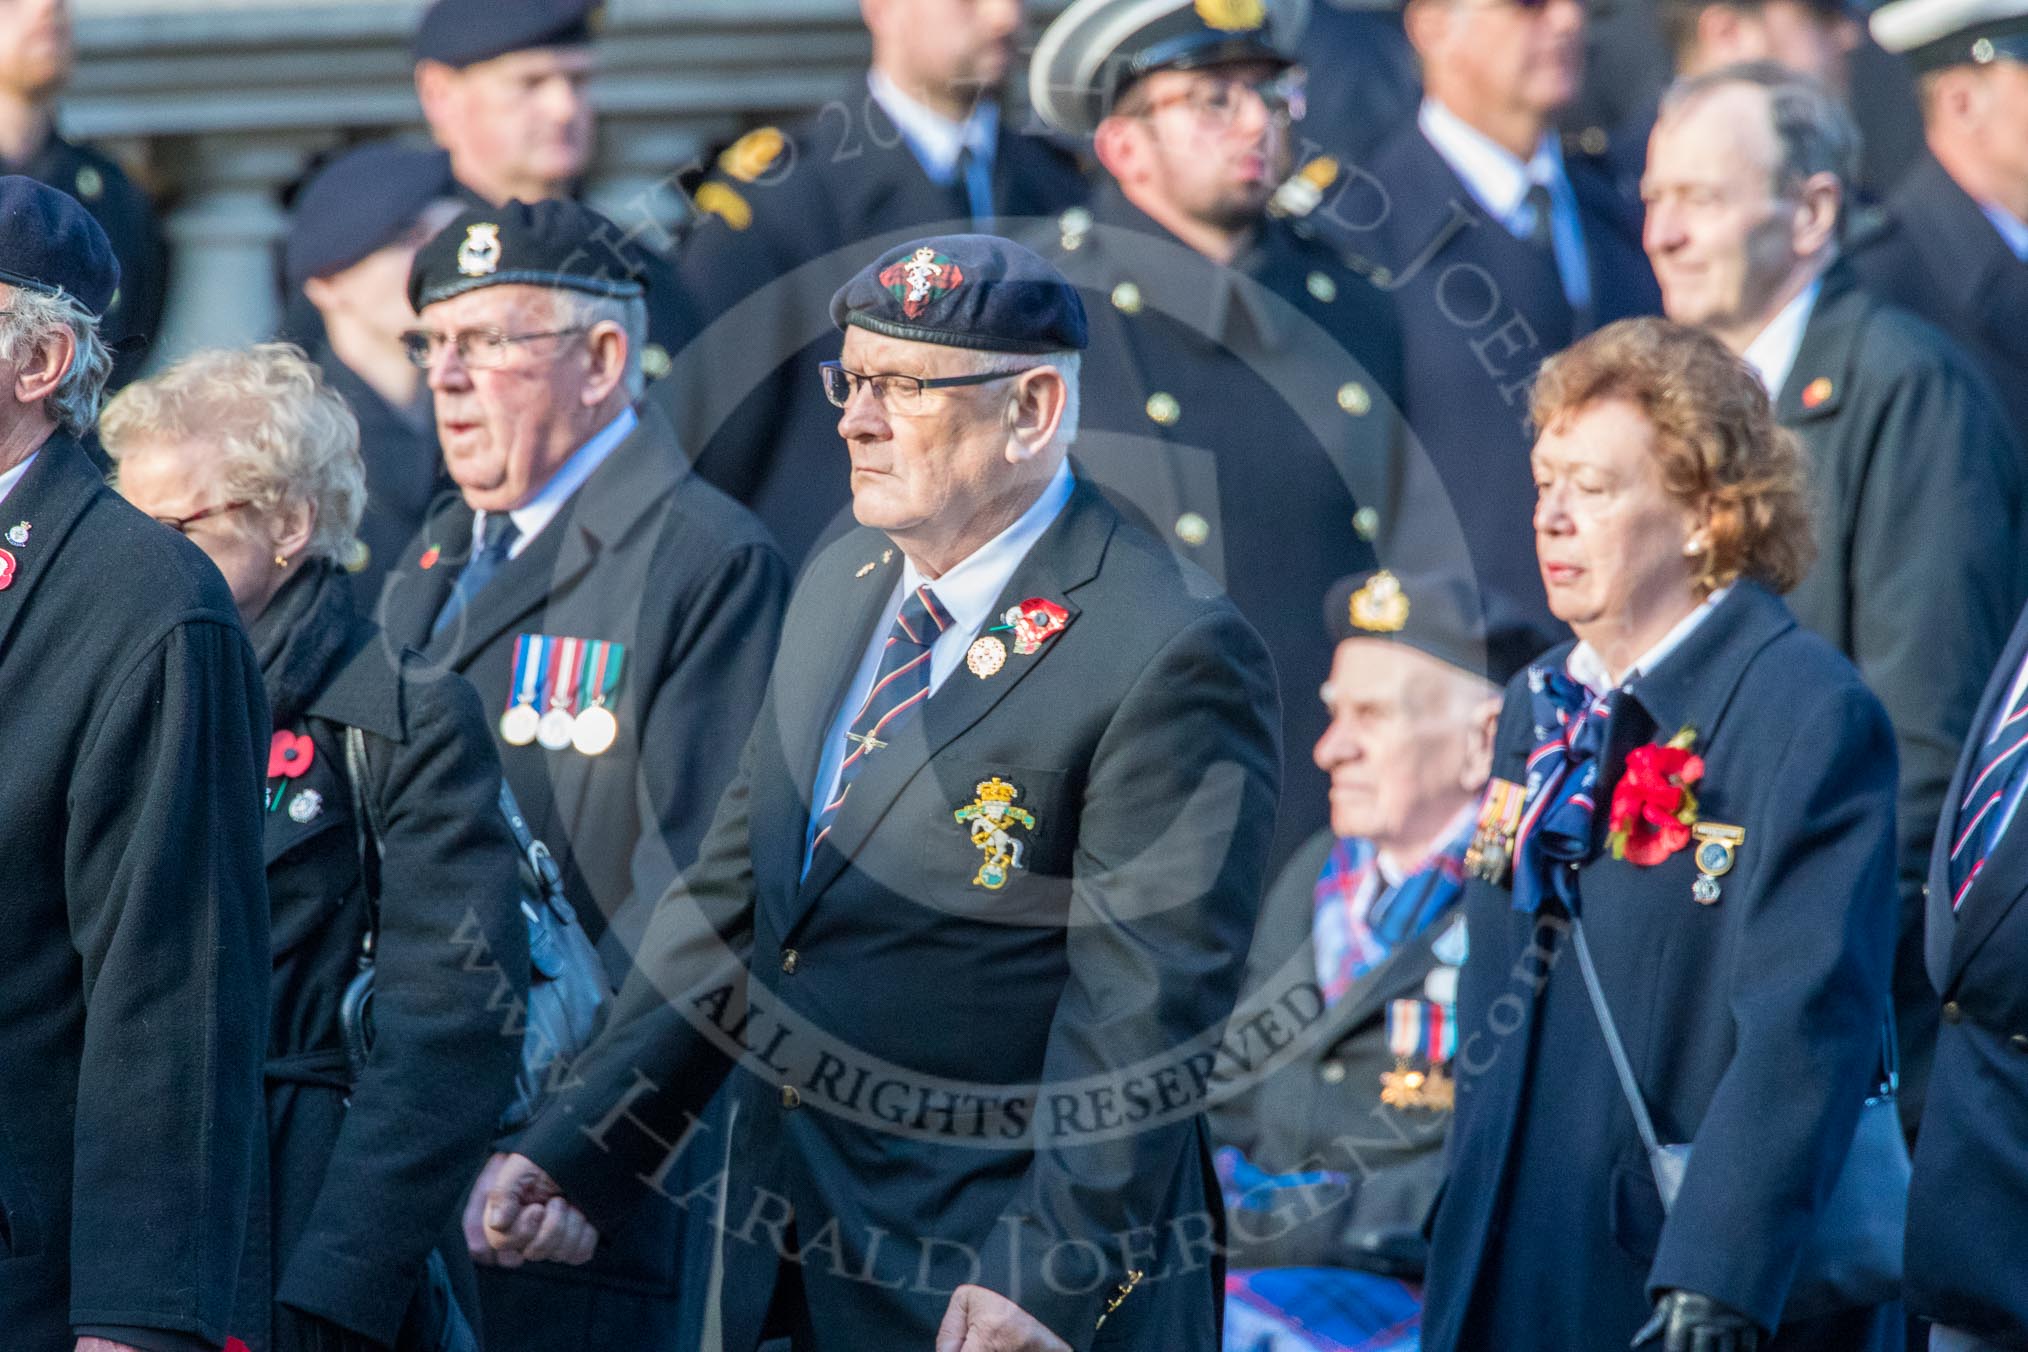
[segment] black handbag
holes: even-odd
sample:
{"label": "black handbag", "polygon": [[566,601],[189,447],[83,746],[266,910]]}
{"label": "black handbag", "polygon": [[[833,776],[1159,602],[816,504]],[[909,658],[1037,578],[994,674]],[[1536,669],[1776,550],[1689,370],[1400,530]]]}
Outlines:
{"label": "black handbag", "polygon": [[[1903,1272],[1903,1241],[1912,1164],[1897,1113],[1898,1057],[1891,1013],[1884,1030],[1883,1083],[1864,1101],[1852,1142],[1832,1190],[1817,1213],[1815,1228],[1805,1245],[1782,1312],[1783,1321],[1810,1319],[1849,1309],[1869,1308],[1900,1298]],[[1571,936],[1584,981],[1616,1073],[1650,1163],[1665,1213],[1672,1208],[1687,1169],[1691,1145],[1660,1143],[1598,977],[1580,921],[1572,917]]]}

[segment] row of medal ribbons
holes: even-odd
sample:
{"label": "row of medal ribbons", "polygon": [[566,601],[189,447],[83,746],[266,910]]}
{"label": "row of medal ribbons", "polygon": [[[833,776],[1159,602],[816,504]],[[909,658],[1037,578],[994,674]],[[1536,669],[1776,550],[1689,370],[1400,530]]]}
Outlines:
{"label": "row of medal ribbons", "polygon": [[615,743],[618,728],[610,705],[621,679],[626,649],[623,644],[601,640],[525,633],[517,636],[509,704],[498,724],[503,741],[515,747],[534,743],[554,752],[573,748],[587,756],[600,756]]}

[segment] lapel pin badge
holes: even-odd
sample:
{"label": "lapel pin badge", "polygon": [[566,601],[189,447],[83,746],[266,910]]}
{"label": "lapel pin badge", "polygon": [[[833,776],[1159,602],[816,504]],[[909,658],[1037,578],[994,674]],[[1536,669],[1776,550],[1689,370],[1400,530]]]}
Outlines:
{"label": "lapel pin badge", "polygon": [[1714,905],[1721,897],[1720,879],[1732,870],[1736,861],[1736,851],[1743,842],[1745,834],[1743,828],[1714,822],[1697,822],[1692,825],[1692,833],[1696,843],[1693,859],[1699,875],[1692,887],[1693,898],[1702,905]]}
{"label": "lapel pin badge", "polygon": [[28,521],[24,520],[17,523],[8,530],[6,534],[7,542],[16,547],[23,547],[29,542],[31,531],[31,525]]}

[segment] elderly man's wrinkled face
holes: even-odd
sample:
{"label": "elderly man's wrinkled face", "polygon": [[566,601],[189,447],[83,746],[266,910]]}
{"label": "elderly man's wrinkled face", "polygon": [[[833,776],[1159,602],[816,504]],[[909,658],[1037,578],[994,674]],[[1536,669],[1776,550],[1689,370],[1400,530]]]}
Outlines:
{"label": "elderly man's wrinkled face", "polygon": [[[569,304],[555,290],[506,283],[471,291],[424,308],[417,327],[445,338],[428,371],[439,441],[448,471],[470,507],[488,511],[509,511],[527,504],[596,428],[598,409],[609,391],[594,388],[596,374],[586,335],[572,329]],[[477,334],[489,331],[517,340],[507,343],[496,367],[475,366],[459,355],[451,339],[461,333]]]}
{"label": "elderly man's wrinkled face", "polygon": [[1764,313],[1805,259],[1798,253],[1799,203],[1774,191],[1778,151],[1764,91],[1742,84],[1720,87],[1660,120],[1653,133],[1641,190],[1645,208],[1644,246],[1659,281],[1668,318],[1729,338],[1742,330],[1748,340],[1770,316]]}
{"label": "elderly man's wrinkled face", "polygon": [[67,0],[0,0],[0,88],[31,99],[53,95],[67,80],[75,54]]}
{"label": "elderly man's wrinkled face", "polygon": [[908,92],[961,102],[996,96],[1007,75],[1015,54],[1015,40],[1022,21],[1022,0],[862,0],[862,11],[869,30],[875,34],[886,73]]}
{"label": "elderly man's wrinkled face", "polygon": [[1276,81],[1278,68],[1266,62],[1243,62],[1192,71],[1159,70],[1136,84],[1122,101],[1121,115],[1131,129],[1128,157],[1114,169],[1127,187],[1165,199],[1179,214],[1224,229],[1239,229],[1256,222],[1290,165],[1287,110],[1259,92]]}
{"label": "elderly man's wrinkled face", "polygon": [[1541,433],[1530,455],[1538,496],[1533,522],[1539,565],[1551,612],[1603,650],[1620,651],[1633,644],[1629,657],[1638,657],[1696,604],[1696,562],[1684,549],[1699,531],[1700,518],[1668,492],[1663,481],[1655,428],[1639,407],[1623,399],[1603,399],[1555,419]]}
{"label": "elderly man's wrinkled face", "polygon": [[452,153],[454,168],[472,188],[489,195],[503,195],[529,200],[558,195],[585,173],[593,142],[593,111],[587,87],[596,65],[593,52],[584,46],[520,50],[458,70],[428,62],[432,74],[424,78],[424,107],[437,141]]}
{"label": "elderly man's wrinkled face", "polygon": [[1335,836],[1365,838],[1394,851],[1426,848],[1483,786],[1489,770],[1490,723],[1497,714],[1497,695],[1490,685],[1405,644],[1377,638],[1350,638],[1338,643],[1329,678],[1319,693],[1332,719],[1314,749],[1315,763],[1330,776],[1330,823]]}

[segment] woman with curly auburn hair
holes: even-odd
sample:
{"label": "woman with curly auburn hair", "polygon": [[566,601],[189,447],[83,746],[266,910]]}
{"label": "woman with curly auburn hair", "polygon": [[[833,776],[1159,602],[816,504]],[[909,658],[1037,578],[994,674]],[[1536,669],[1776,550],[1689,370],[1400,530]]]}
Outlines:
{"label": "woman with curly auburn hair", "polygon": [[[519,1069],[519,1037],[506,1035],[498,1010],[527,991],[529,955],[519,906],[515,844],[498,806],[500,770],[482,708],[467,683],[385,643],[376,625],[354,613],[342,564],[352,554],[366,490],[354,415],[297,348],[272,344],[201,352],[127,388],[108,405],[99,429],[126,499],[200,546],[225,577],[260,662],[272,724],[263,824],[272,939],[267,1076],[274,1352],[438,1352],[440,1326],[455,1319],[448,1279],[424,1281],[431,1249],[442,1247],[449,1272],[470,1267],[456,1233],[465,1186],[478,1171]],[[355,1075],[345,1052],[340,1006],[371,934],[375,969],[371,1053]],[[356,727],[365,756],[360,790],[381,835],[375,850],[359,836],[346,744]],[[381,886],[370,897],[361,867],[376,868]]]}
{"label": "woman with curly auburn hair", "polygon": [[[1812,559],[1803,457],[1751,372],[1711,337],[1660,320],[1640,318],[1608,327],[1546,364],[1533,391],[1536,553],[1552,611],[1576,633],[1508,686],[1464,901],[1472,943],[1458,998],[1457,1102],[1450,1182],[1435,1215],[1422,1346],[1430,1352],[1745,1352],[1758,1348],[1858,1352],[1895,1346],[1893,1287],[1874,1283],[1829,1296],[1807,1251],[1845,1164],[1886,1138],[1891,1172],[1907,1167],[1891,1099],[1880,1097],[1898,907],[1893,868],[1895,751],[1886,715],[1847,660],[1797,625],[1781,598]],[[1898,1200],[1879,1189],[1880,1224],[1899,1230]]]}

